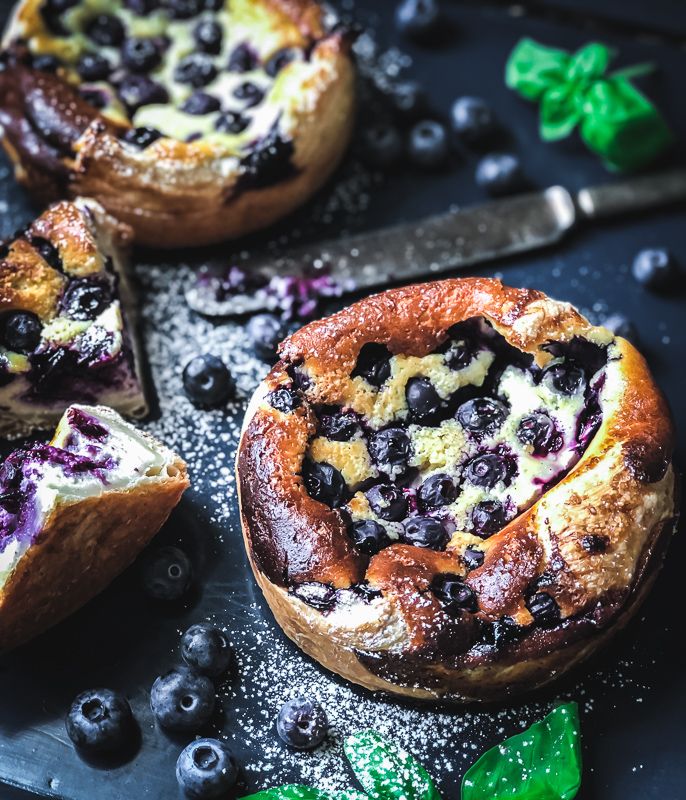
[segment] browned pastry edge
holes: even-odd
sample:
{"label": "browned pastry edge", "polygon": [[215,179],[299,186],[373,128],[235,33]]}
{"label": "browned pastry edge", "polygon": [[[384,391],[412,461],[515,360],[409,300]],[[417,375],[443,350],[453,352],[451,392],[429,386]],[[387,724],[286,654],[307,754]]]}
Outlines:
{"label": "browned pastry edge", "polygon": [[[602,424],[579,463],[536,503],[490,539],[484,564],[464,578],[479,596],[479,612],[450,620],[427,588],[436,573],[462,571],[454,555],[398,544],[387,547],[370,560],[352,548],[341,514],[310,498],[300,478],[302,459],[316,422],[307,402],[288,416],[262,405],[249,410],[238,454],[237,470],[243,529],[254,572],[280,624],[306,651],[333,669],[363,685],[422,696],[450,695],[480,700],[541,683],[592,652],[637,606],[650,580],[644,567],[654,549],[661,553],[668,540],[675,511],[675,475],[670,466],[674,437],[669,411],[640,354],[624,340],[616,340],[616,355],[608,368],[623,390],[605,406]],[[551,301],[539,292],[509,288],[491,279],[459,279],[403,288],[370,297],[329,318],[307,325],[281,345],[281,359],[264,382],[261,392],[289,381],[288,365],[300,364],[317,380],[306,390],[307,400],[335,404],[365,342],[384,342],[394,354],[426,355],[442,343],[450,326],[472,316],[484,316],[514,346],[533,353],[542,364],[549,356],[538,348],[550,340],[570,341],[576,334],[607,343],[611,338],[606,330],[593,327],[570,306]],[[390,599],[408,627],[402,653],[363,653],[331,640],[325,617],[286,592],[294,582],[319,581],[342,589],[365,579]],[[523,601],[526,585],[548,570],[553,578],[546,588],[564,613],[564,620],[552,629],[530,628],[518,644],[495,654],[477,648],[463,652],[475,619],[491,623],[509,615],[525,626],[532,621]],[[583,553],[582,538],[590,533],[608,537],[612,559]],[[625,578],[612,574],[612,562],[631,571]],[[633,522],[646,512],[647,528]],[[647,571],[654,577],[661,558]]]}
{"label": "browned pastry edge", "polygon": [[58,506],[51,514],[39,536],[19,562],[0,592],[0,651],[9,650],[27,641],[74,612],[101,591],[131,563],[164,523],[189,484],[184,463],[179,460],[169,468],[168,477],[129,490],[106,492],[100,496]]}

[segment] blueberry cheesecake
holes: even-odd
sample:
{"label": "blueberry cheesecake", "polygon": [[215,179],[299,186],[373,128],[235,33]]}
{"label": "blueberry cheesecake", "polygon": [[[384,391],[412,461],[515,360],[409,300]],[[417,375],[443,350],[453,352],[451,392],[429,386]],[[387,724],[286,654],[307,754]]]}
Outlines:
{"label": "blueberry cheesecake", "polygon": [[79,199],[55,204],[10,241],[0,244],[0,435],[17,435],[54,426],[70,402],[103,403],[130,417],[142,417],[147,411],[140,372],[140,360],[135,337],[135,310],[126,274],[126,246],[131,236],[130,228],[115,221],[94,201]]}
{"label": "blueberry cheesecake", "polygon": [[348,143],[353,121],[354,73],[350,52],[351,36],[313,0],[23,0],[17,7],[4,38],[4,51],[0,59],[0,124],[5,148],[13,161],[18,179],[41,199],[83,195],[94,197],[114,216],[132,226],[138,242],[162,248],[212,243],[260,229],[294,209],[315,191],[334,170]]}
{"label": "blueberry cheesecake", "polygon": [[667,406],[637,349],[605,328],[593,326],[570,305],[554,301],[537,291],[508,288],[496,280],[473,278],[411,286],[372,296],[326,319],[311,323],[281,343],[279,360],[256,393],[248,410],[236,461],[243,531],[254,574],[282,628],[302,649],[329,668],[362,686],[423,698],[444,696],[459,701],[495,699],[547,683],[592,653],[634,614],[658,571],[676,514],[675,475],[671,462],[674,434]]}
{"label": "blueberry cheesecake", "polygon": [[131,563],[166,520],[188,485],[185,462],[162,444],[125,421],[115,412],[107,407],[72,405],[66,410],[51,441],[26,446],[11,453],[0,466],[0,652],[23,643],[76,610],[104,588]]}

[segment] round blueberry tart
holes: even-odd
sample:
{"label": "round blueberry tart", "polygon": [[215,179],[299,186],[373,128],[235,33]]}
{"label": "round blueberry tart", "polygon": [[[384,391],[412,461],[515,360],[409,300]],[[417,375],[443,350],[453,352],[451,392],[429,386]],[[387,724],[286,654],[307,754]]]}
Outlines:
{"label": "round blueberry tart", "polygon": [[635,613],[659,570],[676,514],[675,475],[671,462],[674,434],[667,406],[639,352],[627,341],[589,323],[576,310],[537,291],[509,288],[492,279],[461,279],[407,287],[372,296],[328,318],[307,325],[282,343],[279,360],[257,391],[247,413],[237,461],[243,531],[255,575],[281,627],[303,650],[329,668],[362,686],[423,698],[446,696],[458,701],[495,699],[547,683],[595,651]]}
{"label": "round blueberry tart", "polygon": [[348,144],[354,116],[354,71],[350,54],[351,35],[332,21],[315,0],[27,0],[19,3],[5,36],[0,66],[0,124],[5,148],[14,163],[17,178],[42,200],[77,195],[93,196],[112,214],[133,227],[138,243],[160,247],[201,245],[242,235],[270,224],[307,199],[332,173]]}

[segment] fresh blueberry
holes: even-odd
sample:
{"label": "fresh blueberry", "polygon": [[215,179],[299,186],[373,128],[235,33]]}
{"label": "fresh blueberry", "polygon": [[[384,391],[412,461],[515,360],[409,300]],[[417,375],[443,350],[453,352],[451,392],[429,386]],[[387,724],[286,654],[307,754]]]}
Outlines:
{"label": "fresh blueberry", "polygon": [[171,13],[173,18],[182,20],[191,18],[201,13],[205,8],[205,3],[201,0],[165,0],[165,5]]}
{"label": "fresh blueberry", "polygon": [[292,594],[303,602],[322,612],[328,612],[334,607],[337,601],[337,594],[335,589],[331,585],[313,581],[293,585],[289,591]]}
{"label": "fresh blueberry", "polygon": [[391,367],[390,362],[391,354],[384,345],[375,343],[367,343],[360,350],[355,367],[352,372],[351,377],[361,376],[372,386],[379,387],[390,377],[391,371]]}
{"label": "fresh blueberry", "polygon": [[122,64],[133,72],[140,73],[148,72],[158,66],[161,60],[161,53],[158,45],[152,38],[130,38],[125,41],[122,48]]}
{"label": "fresh blueberry", "polygon": [[678,270],[676,262],[669,250],[662,248],[641,249],[636,255],[632,265],[632,274],[639,283],[647,288],[657,290],[664,290],[668,288],[674,283]]}
{"label": "fresh blueberry", "polygon": [[193,115],[205,115],[220,110],[221,104],[217,97],[201,91],[196,91],[186,99],[186,100],[180,107],[183,112]]}
{"label": "fresh blueberry", "polygon": [[372,168],[387,169],[395,165],[401,160],[403,153],[403,143],[399,132],[391,123],[379,122],[363,130],[361,142],[361,154],[367,164]]}
{"label": "fresh blueberry", "polygon": [[354,521],[349,528],[349,534],[354,544],[358,550],[367,555],[374,555],[391,543],[390,539],[384,526],[376,521],[368,519]]}
{"label": "fresh blueberry", "polygon": [[95,53],[86,53],[79,60],[76,68],[79,75],[84,81],[101,81],[107,79],[112,69],[110,62],[105,56]]}
{"label": "fresh blueberry", "polygon": [[347,412],[334,415],[323,415],[320,420],[320,424],[321,434],[332,441],[350,441],[356,434],[360,428],[357,418],[353,412]]}
{"label": "fresh blueberry", "polygon": [[124,0],[124,6],[133,13],[139,16],[145,16],[149,14],[157,8],[159,4],[159,0]]}
{"label": "fresh blueberry", "polygon": [[258,57],[251,47],[245,43],[241,43],[231,53],[227,67],[228,71],[242,73],[250,71],[256,68],[258,63]]}
{"label": "fresh blueberry", "polygon": [[273,408],[285,414],[290,413],[302,405],[302,400],[299,394],[287,387],[281,387],[268,394],[267,400]]}
{"label": "fresh blueberry", "polygon": [[415,119],[425,112],[428,105],[426,93],[423,86],[415,81],[406,81],[395,85],[390,92],[389,98],[392,106],[399,118],[404,119],[411,120]]}
{"label": "fresh blueberry", "polygon": [[271,361],[276,357],[277,346],[285,336],[286,332],[284,323],[273,314],[257,314],[249,319],[246,328],[248,336],[257,355],[266,360]]}
{"label": "fresh blueberry", "polygon": [[497,127],[495,118],[491,108],[482,98],[465,96],[457,99],[452,106],[452,123],[453,129],[462,140],[471,145],[484,141],[493,135]]}
{"label": "fresh blueberry", "polygon": [[422,508],[433,508],[448,505],[454,502],[458,494],[458,489],[451,477],[444,473],[436,473],[425,480],[421,485],[417,493],[418,500]]}
{"label": "fresh blueberry", "polygon": [[442,522],[438,519],[431,517],[423,517],[417,516],[404,521],[401,536],[401,540],[405,543],[424,548],[436,550],[440,550],[444,549],[449,537],[447,532]]}
{"label": "fresh blueberry", "polygon": [[210,738],[200,738],[187,745],[179,756],[176,765],[176,773],[177,781],[185,796],[194,800],[213,800],[220,797],[225,797],[236,784],[238,776],[238,766],[232,752],[224,742]]}
{"label": "fresh blueberry", "polygon": [[536,623],[543,626],[555,625],[560,619],[560,610],[558,605],[554,598],[546,592],[538,592],[528,597],[526,604]]}
{"label": "fresh blueberry", "polygon": [[264,99],[264,92],[254,83],[247,81],[238,85],[233,92],[233,96],[237,99],[243,102],[246,108],[251,108],[259,104]]}
{"label": "fresh blueberry", "polygon": [[120,45],[124,39],[125,34],[125,30],[121,21],[118,17],[107,14],[98,14],[87,23],[85,30],[86,35],[97,44],[106,47],[115,47]]}
{"label": "fresh blueberry", "polygon": [[0,322],[0,341],[9,351],[26,354],[33,352],[40,342],[41,337],[42,325],[38,317],[31,312],[17,311],[8,313]]}
{"label": "fresh blueberry", "polygon": [[492,488],[501,482],[506,482],[511,476],[511,469],[507,459],[498,453],[492,453],[484,453],[471,459],[466,465],[464,471],[464,475],[466,480],[476,486],[487,488]]}
{"label": "fresh blueberry", "polygon": [[216,407],[222,405],[234,395],[235,389],[235,382],[230,372],[222,360],[214,355],[204,354],[191,359],[183,369],[183,384],[187,395],[194,404],[201,407]]}
{"label": "fresh blueberry", "polygon": [[443,406],[443,402],[430,380],[425,377],[413,377],[407,382],[405,390],[406,401],[412,420],[419,422],[428,422],[435,419]]}
{"label": "fresh blueberry", "polygon": [[290,63],[295,60],[298,51],[293,48],[283,48],[274,53],[267,61],[264,66],[265,71],[270,77],[274,77]]}
{"label": "fresh blueberry", "polygon": [[142,575],[143,586],[147,595],[154,599],[167,601],[176,600],[183,596],[189,588],[192,578],[192,565],[187,555],[177,547],[171,546],[163,546],[153,551],[144,559]]}
{"label": "fresh blueberry", "polygon": [[376,465],[389,476],[393,477],[404,473],[407,469],[411,447],[410,440],[406,432],[400,428],[389,428],[373,433],[370,438],[368,448],[371,456]]}
{"label": "fresh blueberry", "polygon": [[215,129],[223,133],[234,134],[238,134],[244,131],[250,125],[250,119],[237,112],[229,111],[221,114],[217,119],[215,123]]}
{"label": "fresh blueberry", "polygon": [[131,74],[124,76],[119,82],[117,86],[118,95],[129,111],[132,114],[142,106],[168,102],[169,98],[167,90],[160,84],[145,75]]}
{"label": "fresh blueberry", "polygon": [[461,426],[466,430],[480,437],[491,436],[502,426],[508,414],[508,407],[499,400],[484,397],[470,400],[459,406],[456,416]]}
{"label": "fresh blueberry", "polygon": [[550,388],[559,393],[570,396],[575,394],[583,388],[584,382],[584,372],[582,368],[573,361],[565,361],[551,364],[544,369],[542,375],[542,382]]}
{"label": "fresh blueberry", "polygon": [[122,748],[130,738],[134,729],[133,715],[128,701],[121,694],[109,689],[94,689],[83,692],[76,697],[71,706],[65,722],[68,735],[75,746],[85,751],[98,752],[111,752]]}
{"label": "fresh blueberry", "polygon": [[410,158],[417,166],[427,169],[435,169],[439,167],[446,161],[450,149],[448,133],[444,125],[434,120],[425,120],[417,123],[410,132],[408,152]]}
{"label": "fresh blueberry", "polygon": [[530,446],[535,455],[547,455],[551,452],[558,452],[564,443],[562,437],[558,432],[553,421],[549,415],[543,412],[534,412],[521,419],[517,429],[516,435],[519,442],[526,446]]}
{"label": "fresh blueberry", "polygon": [[215,689],[211,680],[206,676],[197,674],[186,668],[182,667],[173,669],[157,678],[153,684],[150,696],[150,707],[160,725],[170,730],[183,731],[198,731],[211,719],[215,705]]}
{"label": "fresh blueberry", "polygon": [[498,196],[518,191],[522,188],[524,181],[519,159],[514,154],[505,153],[501,154],[492,154],[484,157],[478,163],[475,176],[477,184],[484,189],[491,195]]}
{"label": "fresh blueberry", "polygon": [[507,513],[503,504],[497,500],[483,500],[476,505],[472,510],[471,519],[474,533],[479,536],[485,538],[495,533],[504,527],[507,521]]}
{"label": "fresh blueberry", "polygon": [[86,102],[97,109],[104,109],[110,101],[108,94],[105,90],[82,85],[82,86],[77,87],[78,95]]}
{"label": "fresh blueberry", "polygon": [[440,10],[437,0],[402,0],[396,9],[395,19],[397,27],[401,32],[418,41],[428,40],[437,30],[440,16]]}
{"label": "fresh blueberry", "polygon": [[85,321],[94,319],[108,307],[113,298],[111,287],[107,281],[94,278],[77,278],[70,281],[63,295],[61,302],[61,312],[73,320]]}
{"label": "fresh blueberry", "polygon": [[40,55],[34,56],[32,60],[32,66],[35,70],[52,73],[55,73],[62,63],[55,55],[44,54]]}
{"label": "fresh blueberry", "polygon": [[189,668],[200,674],[212,677],[216,677],[226,672],[233,659],[233,652],[226,636],[220,629],[207,623],[192,625],[183,635],[181,641],[181,653],[183,660]]}
{"label": "fresh blueberry", "polygon": [[431,591],[443,605],[447,614],[456,615],[463,610],[475,612],[478,607],[475,593],[464,581],[460,576],[449,573],[435,575],[431,585]]}
{"label": "fresh blueberry", "polygon": [[122,140],[143,150],[163,136],[159,130],[149,127],[129,128],[122,136]]}
{"label": "fresh blueberry", "polygon": [[444,356],[446,366],[451,369],[457,371],[465,368],[473,361],[475,354],[471,345],[466,341],[458,341],[456,342],[451,342]]}
{"label": "fresh blueberry", "polygon": [[341,506],[347,501],[349,493],[344,479],[340,471],[326,462],[319,462],[307,461],[303,467],[303,479],[308,492],[312,498],[333,508]]}
{"label": "fresh blueberry", "polygon": [[328,729],[328,721],[326,713],[320,704],[315,701],[302,697],[298,697],[285,703],[279,712],[276,723],[278,736],[289,746],[302,750],[312,749],[318,746],[325,739]]}
{"label": "fresh blueberry", "polygon": [[485,556],[484,551],[472,545],[470,545],[465,548],[462,557],[463,562],[468,570],[471,571],[480,567],[483,565]]}
{"label": "fresh blueberry", "polygon": [[177,82],[184,84],[188,84],[195,88],[200,88],[211,82],[217,76],[217,70],[209,56],[203,53],[193,53],[180,60],[174,71],[174,77]]}
{"label": "fresh blueberry", "polygon": [[626,339],[636,346],[639,343],[640,339],[636,326],[629,318],[621,314],[617,313],[609,316],[602,322],[603,326],[609,330],[615,335]]}
{"label": "fresh blueberry", "polygon": [[392,484],[380,484],[373,487],[367,491],[366,496],[370,507],[374,513],[380,518],[387,521],[398,521],[403,519],[407,515],[408,505],[402,489]]}
{"label": "fresh blueberry", "polygon": [[221,49],[223,34],[222,28],[219,23],[212,19],[204,19],[197,23],[193,31],[193,37],[199,50],[205,53],[215,55],[219,54]]}

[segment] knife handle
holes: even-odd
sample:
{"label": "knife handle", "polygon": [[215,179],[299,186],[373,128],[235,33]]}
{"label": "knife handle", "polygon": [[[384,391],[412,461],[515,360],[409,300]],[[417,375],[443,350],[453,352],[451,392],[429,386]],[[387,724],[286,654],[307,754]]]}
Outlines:
{"label": "knife handle", "polygon": [[635,212],[686,200],[686,169],[676,169],[610,184],[582,189],[576,196],[576,203],[580,211],[587,219],[598,219],[618,215],[629,212]]}

